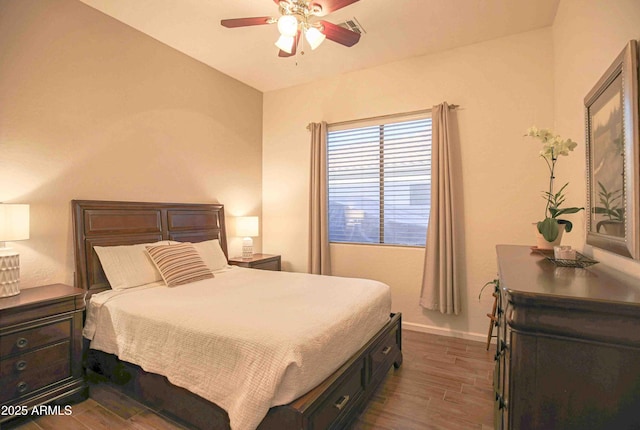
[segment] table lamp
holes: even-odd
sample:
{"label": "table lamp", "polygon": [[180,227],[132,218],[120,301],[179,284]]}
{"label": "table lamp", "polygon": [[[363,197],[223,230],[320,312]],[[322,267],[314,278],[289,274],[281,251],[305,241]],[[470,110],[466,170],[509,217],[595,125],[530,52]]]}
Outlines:
{"label": "table lamp", "polygon": [[259,234],[259,218],[256,216],[248,216],[244,217],[236,217],[235,221],[236,231],[236,235],[245,238],[243,239],[242,258],[250,259],[253,255],[253,241],[252,237],[257,237]]}
{"label": "table lamp", "polygon": [[6,246],[5,242],[9,242],[29,239],[29,205],[25,204],[6,204],[0,203],[0,298],[13,296],[20,293],[20,286],[19,253],[12,249]]}

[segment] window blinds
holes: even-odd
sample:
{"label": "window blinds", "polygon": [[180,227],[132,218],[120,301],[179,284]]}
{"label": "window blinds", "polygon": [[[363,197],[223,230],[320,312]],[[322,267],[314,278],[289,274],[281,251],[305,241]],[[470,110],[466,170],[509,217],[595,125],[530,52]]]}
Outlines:
{"label": "window blinds", "polygon": [[366,243],[417,246],[425,246],[426,230],[429,215],[431,164],[431,117],[415,119],[415,115],[411,119],[401,118],[382,121],[378,124],[351,123],[348,127],[342,126],[336,129],[330,127],[327,142],[328,150],[329,242]]}

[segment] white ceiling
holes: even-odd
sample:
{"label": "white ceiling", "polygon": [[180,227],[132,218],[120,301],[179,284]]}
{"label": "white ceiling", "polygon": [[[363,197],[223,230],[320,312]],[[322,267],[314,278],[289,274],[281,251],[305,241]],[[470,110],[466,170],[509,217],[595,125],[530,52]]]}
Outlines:
{"label": "white ceiling", "polygon": [[316,50],[289,58],[279,58],[275,42],[279,33],[275,25],[268,25],[228,29],[220,25],[220,19],[260,16],[278,16],[278,8],[273,0],[80,0],[85,3],[190,56],[263,92],[289,87],[330,76],[407,58],[441,51],[548,26],[553,23],[559,0],[362,0],[326,16],[326,20],[337,23],[356,17],[366,32],[355,46],[348,48],[327,40]]}

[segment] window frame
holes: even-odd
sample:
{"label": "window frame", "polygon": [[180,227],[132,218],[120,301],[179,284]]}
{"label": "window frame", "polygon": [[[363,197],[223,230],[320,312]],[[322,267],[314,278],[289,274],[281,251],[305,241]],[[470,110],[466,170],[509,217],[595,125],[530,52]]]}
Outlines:
{"label": "window frame", "polygon": [[[385,222],[388,217],[385,213],[385,188],[389,188],[385,183],[385,176],[390,168],[385,165],[388,149],[385,143],[385,126],[407,123],[419,120],[427,122],[424,135],[429,136],[423,140],[427,145],[428,159],[426,165],[428,178],[418,184],[408,184],[409,188],[413,185],[426,185],[428,191],[426,196],[430,196],[431,177],[432,121],[431,110],[397,114],[361,120],[350,121],[328,125],[327,136],[327,175],[326,179],[327,199],[327,218],[328,240],[330,244],[367,245],[418,248],[424,248],[426,244],[426,236],[428,225],[430,209],[430,197],[425,204],[427,214],[424,220],[425,227],[424,232],[424,241],[418,244],[394,241],[390,242],[385,239]],[[379,167],[378,188],[378,241],[332,240],[331,235],[331,210],[332,206],[331,199],[330,170],[332,165],[330,161],[331,133],[340,131],[364,129],[370,127],[378,127],[378,163]],[[410,194],[409,198],[410,202],[413,198]]]}

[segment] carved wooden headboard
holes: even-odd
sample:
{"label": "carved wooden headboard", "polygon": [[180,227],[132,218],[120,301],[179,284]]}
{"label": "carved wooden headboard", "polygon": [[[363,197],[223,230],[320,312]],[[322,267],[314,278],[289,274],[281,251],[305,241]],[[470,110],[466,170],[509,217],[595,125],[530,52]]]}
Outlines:
{"label": "carved wooden headboard", "polygon": [[224,252],[228,257],[223,204],[193,204],[72,200],[72,207],[75,261],[75,279],[76,287],[85,289],[90,294],[109,289],[109,285],[93,247],[100,246],[128,245],[168,240],[187,242],[197,242],[218,238]]}

